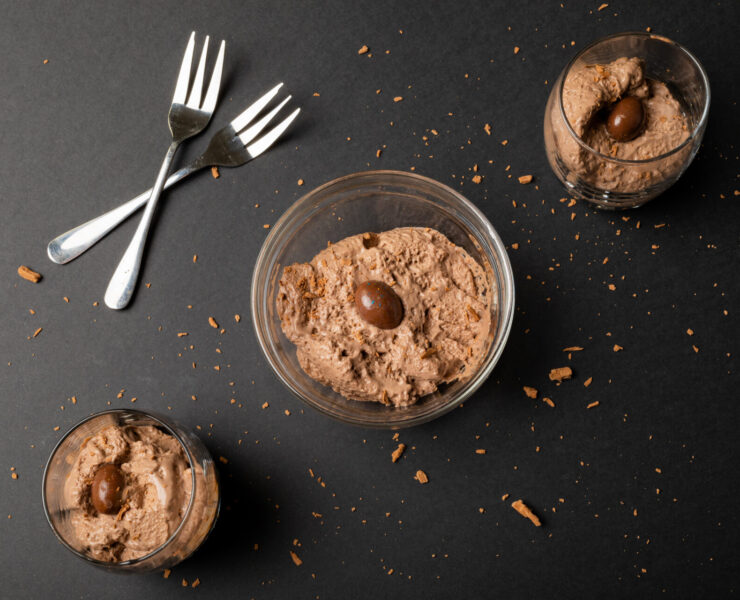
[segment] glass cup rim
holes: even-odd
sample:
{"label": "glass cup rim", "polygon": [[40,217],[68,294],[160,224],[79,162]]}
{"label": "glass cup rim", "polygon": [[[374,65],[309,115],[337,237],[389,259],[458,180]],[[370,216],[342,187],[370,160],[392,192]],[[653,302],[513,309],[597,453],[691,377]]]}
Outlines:
{"label": "glass cup rim", "polygon": [[[189,449],[180,435],[168,422],[166,418],[156,414],[136,409],[114,408],[91,414],[81,420],[74,425],[61,437],[52,450],[45,466],[42,479],[42,502],[46,519],[58,540],[69,550],[77,556],[95,565],[110,569],[122,569],[139,564],[157,554],[165,548],[174,540],[181,530],[194,504],[195,488],[196,482],[194,461]],[[76,430],[85,423],[101,416],[122,413],[131,413],[143,416],[154,420],[178,441],[185,452],[191,471],[191,493],[187,508],[178,526],[165,542],[155,549],[143,556],[125,561],[117,562],[102,561],[94,558],[75,549],[67,542],[54,525],[50,516],[46,494],[46,485],[49,469],[54,458],[63,442]]]}
{"label": "glass cup rim", "polygon": [[[580,50],[566,65],[562,73],[558,91],[558,104],[559,112],[569,134],[582,148],[598,158],[617,164],[630,165],[643,165],[660,161],[678,152],[691,143],[703,129],[707,121],[711,97],[710,86],[707,73],[698,59],[684,46],[668,37],[647,32],[635,31],[626,31],[608,35],[597,39]],[[581,139],[573,129],[565,113],[563,105],[563,94],[565,81],[571,69],[575,64],[586,52],[608,40],[630,36],[657,40],[673,46],[686,55],[695,66],[700,74],[706,94],[701,116],[685,141],[674,148],[658,156],[646,159],[623,159],[605,155],[592,148]]]}
{"label": "glass cup rim", "polygon": [[[299,399],[322,414],[344,423],[367,428],[386,429],[399,429],[424,423],[436,418],[458,406],[470,397],[489,376],[503,352],[511,330],[515,307],[515,288],[512,268],[502,240],[485,215],[469,200],[457,191],[438,181],[416,173],[394,170],[370,170],[357,172],[335,178],[313,189],[297,200],[282,214],[263,243],[255,263],[251,285],[251,312],[255,333],[262,351],[279,380]],[[417,184],[422,183],[446,194],[459,203],[473,215],[492,254],[498,258],[501,264],[499,279],[501,286],[507,293],[500,296],[506,302],[501,305],[500,340],[487,359],[459,393],[440,406],[428,413],[404,419],[370,422],[361,417],[354,417],[345,413],[337,414],[296,387],[282,372],[282,367],[270,350],[270,337],[258,318],[260,312],[259,279],[266,266],[268,257],[282,246],[281,236],[287,224],[294,222],[307,211],[311,209],[310,200],[323,193],[328,189],[353,181],[369,180],[372,184],[381,178],[408,180]]]}

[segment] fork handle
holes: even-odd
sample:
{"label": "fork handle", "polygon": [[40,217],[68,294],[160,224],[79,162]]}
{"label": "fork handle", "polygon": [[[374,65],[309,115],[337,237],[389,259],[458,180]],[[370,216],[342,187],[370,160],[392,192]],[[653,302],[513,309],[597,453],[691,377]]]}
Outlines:
{"label": "fork handle", "polygon": [[[65,264],[76,258],[86,251],[146,203],[150,196],[153,188],[146,191],[125,203],[62,234],[50,241],[47,247],[47,254],[52,261],[58,264]],[[165,190],[204,166],[196,160],[169,176],[164,185]]]}
{"label": "fork handle", "polygon": [[174,140],[170,145],[145,208],[141,221],[130,243],[110,281],[104,299],[106,305],[110,308],[118,310],[126,307],[133,296],[140,269],[147,236],[158,200],[164,187],[165,180],[175,154],[180,142]]}

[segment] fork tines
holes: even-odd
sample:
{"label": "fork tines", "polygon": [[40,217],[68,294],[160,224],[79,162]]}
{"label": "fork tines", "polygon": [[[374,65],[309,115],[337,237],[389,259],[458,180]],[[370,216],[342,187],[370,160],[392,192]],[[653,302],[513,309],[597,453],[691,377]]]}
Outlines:
{"label": "fork tines", "polygon": [[275,126],[258,140],[252,143],[256,138],[291,99],[290,94],[276,106],[254,123],[252,122],[279,92],[283,85],[281,82],[251,105],[231,122],[232,127],[252,158],[256,157],[270,147],[284,132],[300,112],[300,108],[296,108],[291,114]]}
{"label": "fork tines", "polygon": [[201,106],[201,101],[207,52],[210,38],[206,36],[190,94],[188,95],[195,41],[195,32],[192,32],[181,65],[173,98],[173,104],[182,104],[191,108],[211,113],[215,110],[223,67],[225,47],[225,41],[221,41],[220,48],[206,94]]}

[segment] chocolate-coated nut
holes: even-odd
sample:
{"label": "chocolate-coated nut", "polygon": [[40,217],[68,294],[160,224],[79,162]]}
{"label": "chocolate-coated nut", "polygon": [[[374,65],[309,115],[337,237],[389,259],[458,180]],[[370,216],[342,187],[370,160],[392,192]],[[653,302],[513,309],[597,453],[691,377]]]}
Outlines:
{"label": "chocolate-coated nut", "polygon": [[628,141],[637,136],[642,128],[645,115],[644,108],[641,100],[633,96],[627,96],[615,104],[610,111],[607,121],[607,130],[611,137],[620,142]]}
{"label": "chocolate-coated nut", "polygon": [[361,318],[370,324],[382,329],[392,329],[397,327],[403,319],[403,305],[400,298],[391,287],[383,282],[370,280],[359,284],[355,290],[354,297],[356,306]]}
{"label": "chocolate-coated nut", "polygon": [[94,507],[98,512],[108,514],[117,513],[121,506],[121,502],[122,492],[125,482],[124,474],[118,466],[113,464],[105,464],[98,469],[93,480],[91,488],[91,500]]}

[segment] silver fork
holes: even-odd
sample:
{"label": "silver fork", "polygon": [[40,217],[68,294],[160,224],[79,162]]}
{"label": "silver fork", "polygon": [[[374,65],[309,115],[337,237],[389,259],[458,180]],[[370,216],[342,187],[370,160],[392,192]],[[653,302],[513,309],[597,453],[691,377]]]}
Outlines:
{"label": "silver fork", "polygon": [[[167,189],[189,175],[201,169],[212,166],[238,167],[255,158],[270,147],[283,133],[300,112],[298,107],[286,118],[256,141],[252,142],[270,122],[291,97],[289,96],[274,109],[247,129],[246,128],[277,94],[283,84],[281,83],[268,92],[213,136],[205,152],[194,161],[170,175],[163,188]],[[150,189],[118,207],[107,212],[58,236],[48,244],[47,253],[50,259],[57,264],[64,264],[81,255],[147,202],[152,190]]]}
{"label": "silver fork", "polygon": [[225,45],[222,41],[205,98],[201,101],[209,36],[205,41],[190,94],[188,92],[195,40],[195,31],[190,37],[181,66],[168,118],[172,140],[156,180],[140,223],[109,284],[104,298],[106,305],[113,309],[122,309],[130,302],[138,278],[147,236],[157,202],[160,196],[175,153],[181,143],[204,129],[210,120],[216,105],[222,72]]}

